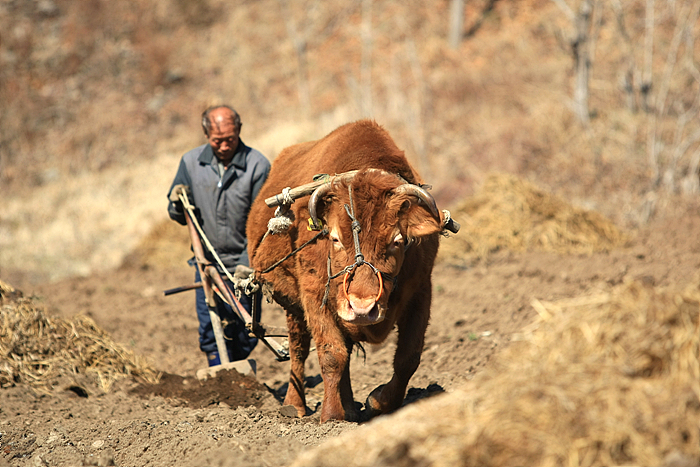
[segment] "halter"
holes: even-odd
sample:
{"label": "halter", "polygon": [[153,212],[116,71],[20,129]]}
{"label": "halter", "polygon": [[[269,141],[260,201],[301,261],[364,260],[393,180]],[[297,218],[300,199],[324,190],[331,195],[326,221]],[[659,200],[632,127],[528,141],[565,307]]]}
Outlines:
{"label": "halter", "polygon": [[359,234],[361,230],[360,222],[356,219],[353,197],[352,185],[348,185],[350,205],[346,204],[344,206],[346,212],[352,221],[351,225],[355,252],[355,262],[335,274],[331,274],[331,263],[330,252],[328,258],[328,281],[326,285],[326,292],[323,299],[322,306],[325,306],[329,292],[330,280],[338,277],[344,273],[343,284],[343,290],[345,297],[349,300],[348,292],[349,286],[348,281],[353,271],[360,266],[365,265],[371,268],[378,278],[379,286],[379,290],[374,302],[379,300],[383,293],[384,277],[388,278],[395,287],[397,277],[379,271],[374,265],[369,262],[365,261],[364,256],[361,251],[359,239]]}

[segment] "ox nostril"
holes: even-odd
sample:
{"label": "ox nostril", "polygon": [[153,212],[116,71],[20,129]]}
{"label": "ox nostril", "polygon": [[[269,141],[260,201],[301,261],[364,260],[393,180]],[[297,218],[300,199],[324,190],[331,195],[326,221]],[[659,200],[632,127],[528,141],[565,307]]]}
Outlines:
{"label": "ox nostril", "polygon": [[373,321],[378,319],[380,316],[380,312],[379,307],[375,304],[372,308],[368,315],[369,319]]}
{"label": "ox nostril", "polygon": [[338,313],[343,320],[360,325],[370,325],[378,323],[384,320],[385,316],[382,307],[375,301],[371,299],[361,299],[355,296],[353,299],[347,301],[344,305],[339,308]]}

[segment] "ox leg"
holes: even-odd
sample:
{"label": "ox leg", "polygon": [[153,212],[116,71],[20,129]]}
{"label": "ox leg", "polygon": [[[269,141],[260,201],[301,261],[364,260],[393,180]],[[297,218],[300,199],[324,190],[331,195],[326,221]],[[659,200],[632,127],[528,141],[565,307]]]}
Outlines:
{"label": "ox leg", "polygon": [[331,316],[316,314],[318,315],[310,315],[312,330],[324,383],[324,394],[320,419],[321,423],[331,420],[339,420],[358,421],[358,415],[354,403],[350,382],[349,367],[350,347]]}
{"label": "ox leg", "polygon": [[359,421],[360,415],[355,404],[351,383],[350,372],[350,361],[354,344],[353,341],[348,339],[345,343],[348,357],[340,380],[339,391],[342,405],[345,412],[345,420],[350,421]]}
{"label": "ox leg", "polygon": [[370,416],[388,413],[400,408],[404,400],[408,383],[418,367],[420,363],[429,316],[430,304],[430,294],[419,303],[415,303],[411,313],[404,314],[403,319],[398,322],[398,335],[397,346],[394,358],[394,373],[391,380],[387,384],[379,386],[371,392],[366,401],[366,408]]}
{"label": "ox leg", "polygon": [[284,405],[290,405],[296,408],[298,416],[302,417],[307,414],[307,410],[305,396],[305,362],[309,354],[311,336],[303,317],[303,312],[300,310],[294,310],[298,312],[287,312],[287,324],[289,336],[290,356],[290,378],[287,393],[284,401]]}
{"label": "ox leg", "polygon": [[357,414],[353,403],[347,401],[353,397],[349,382],[349,354],[342,340],[338,342],[325,342],[320,346],[316,345],[324,383],[324,395],[320,419],[321,423],[331,420],[340,420],[357,421]]}

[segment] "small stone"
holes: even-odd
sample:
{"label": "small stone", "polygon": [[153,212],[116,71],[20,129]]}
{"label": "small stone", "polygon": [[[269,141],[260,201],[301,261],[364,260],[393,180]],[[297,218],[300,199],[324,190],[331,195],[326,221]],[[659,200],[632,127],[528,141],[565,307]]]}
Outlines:
{"label": "small stone", "polygon": [[285,405],[280,408],[279,411],[280,414],[286,417],[293,418],[297,418],[298,416],[297,410],[294,406],[290,405]]}

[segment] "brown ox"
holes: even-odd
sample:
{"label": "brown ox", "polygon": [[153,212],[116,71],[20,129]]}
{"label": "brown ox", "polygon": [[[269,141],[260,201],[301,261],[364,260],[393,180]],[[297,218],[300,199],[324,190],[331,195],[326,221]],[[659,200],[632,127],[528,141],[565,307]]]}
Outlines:
{"label": "brown ox", "polygon": [[[321,422],[333,419],[358,420],[360,415],[354,402],[349,373],[350,353],[355,342],[381,343],[397,325],[398,337],[392,380],[371,392],[367,399],[367,413],[371,416],[392,411],[401,407],[409,380],[419,365],[431,307],[431,274],[444,221],[431,196],[418,186],[422,181],[386,131],[372,121],[364,120],[342,126],[320,140],[296,145],[284,149],[273,162],[270,174],[251,210],[247,227],[251,265],[260,273],[318,234],[308,228],[310,216],[317,219],[329,230],[268,273],[260,274],[260,279],[272,286],[274,300],[286,310],[291,360],[290,382],[284,403],[295,407],[299,416],[307,414],[304,390],[304,363],[309,353],[311,337],[315,342],[324,383]],[[273,211],[263,201],[280,193],[286,188],[308,184],[316,174],[339,174],[359,169],[355,177],[325,184],[310,196],[308,204],[300,200],[291,205],[292,226],[286,233],[264,236]],[[353,213],[358,222],[358,252],[353,235]]]}

